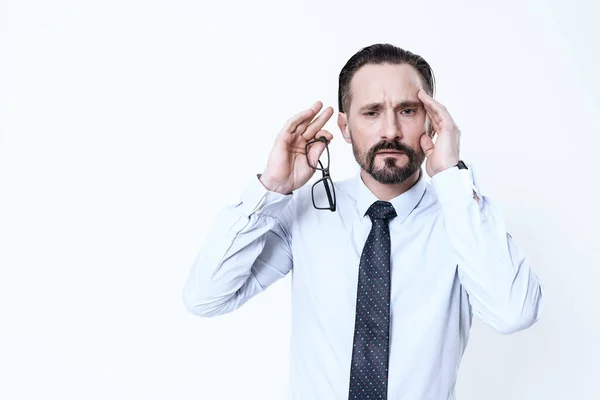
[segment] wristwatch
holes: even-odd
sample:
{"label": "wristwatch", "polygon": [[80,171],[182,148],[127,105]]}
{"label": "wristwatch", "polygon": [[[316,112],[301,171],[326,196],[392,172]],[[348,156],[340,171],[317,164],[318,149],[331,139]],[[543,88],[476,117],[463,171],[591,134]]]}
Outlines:
{"label": "wristwatch", "polygon": [[459,160],[458,164],[454,167],[457,167],[459,169],[467,169],[468,171],[468,168],[466,164],[461,160]]}

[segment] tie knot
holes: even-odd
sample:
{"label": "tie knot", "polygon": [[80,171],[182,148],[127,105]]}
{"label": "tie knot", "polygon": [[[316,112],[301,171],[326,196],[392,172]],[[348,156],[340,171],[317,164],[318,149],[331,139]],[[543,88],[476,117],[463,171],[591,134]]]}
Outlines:
{"label": "tie knot", "polygon": [[369,208],[366,213],[372,220],[377,219],[382,219],[389,220],[397,216],[396,212],[392,204],[388,202],[384,201],[376,201]]}

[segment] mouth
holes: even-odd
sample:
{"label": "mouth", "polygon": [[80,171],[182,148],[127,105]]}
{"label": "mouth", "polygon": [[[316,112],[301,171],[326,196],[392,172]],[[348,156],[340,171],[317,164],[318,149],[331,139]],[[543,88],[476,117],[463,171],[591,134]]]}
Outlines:
{"label": "mouth", "polygon": [[385,150],[377,153],[377,155],[401,155],[405,154],[405,153],[398,151],[389,150]]}

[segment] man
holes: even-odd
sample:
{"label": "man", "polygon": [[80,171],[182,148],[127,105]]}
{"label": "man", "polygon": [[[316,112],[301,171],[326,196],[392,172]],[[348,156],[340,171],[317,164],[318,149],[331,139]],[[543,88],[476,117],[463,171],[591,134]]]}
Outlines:
{"label": "man", "polygon": [[[253,178],[237,205],[225,208],[192,269],[183,295],[188,310],[203,317],[231,312],[293,270],[290,391],[293,399],[361,399],[452,400],[459,364],[468,339],[473,314],[501,333],[511,333],[530,327],[540,316],[543,305],[541,284],[507,231],[500,213],[478,189],[468,166],[459,159],[460,132],[446,108],[433,99],[434,79],[430,66],[422,57],[385,43],[363,48],[349,60],[340,73],[338,125],[345,140],[350,143],[361,171],[354,178],[332,184],[327,179],[313,186],[305,185],[319,167],[328,178],[327,161],[317,164],[333,134],[322,129],[334,112],[329,106],[316,118],[323,105],[319,102],[288,120],[275,142],[263,174]],[[424,160],[431,182],[425,181],[421,167]]]}

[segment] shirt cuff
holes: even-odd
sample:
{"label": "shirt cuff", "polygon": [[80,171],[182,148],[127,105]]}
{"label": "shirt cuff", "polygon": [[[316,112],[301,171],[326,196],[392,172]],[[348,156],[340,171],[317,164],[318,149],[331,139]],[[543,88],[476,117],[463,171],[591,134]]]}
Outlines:
{"label": "shirt cuff", "polygon": [[456,167],[452,167],[438,173],[431,178],[432,185],[436,193],[439,202],[443,205],[461,199],[473,199],[473,191],[477,192],[474,187],[471,168],[469,165],[468,169],[460,169]]}
{"label": "shirt cuff", "polygon": [[258,175],[255,175],[250,181],[243,192],[239,202],[236,207],[239,207],[242,211],[248,217],[253,214],[269,215],[275,217],[279,216],[282,211],[287,205],[292,198],[292,194],[285,195],[267,190],[260,181]]}

